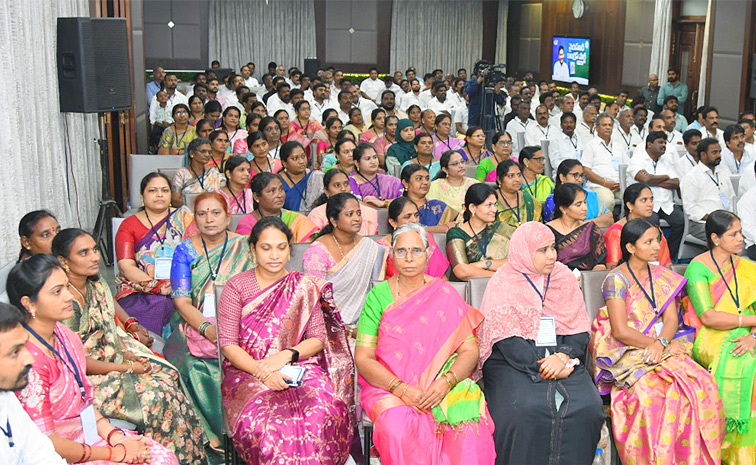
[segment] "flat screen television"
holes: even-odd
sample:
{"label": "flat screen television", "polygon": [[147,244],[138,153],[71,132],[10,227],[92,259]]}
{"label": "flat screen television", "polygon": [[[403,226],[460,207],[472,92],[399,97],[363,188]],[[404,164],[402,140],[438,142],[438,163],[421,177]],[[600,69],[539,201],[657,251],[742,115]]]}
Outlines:
{"label": "flat screen television", "polygon": [[552,80],[568,83],[574,81],[581,85],[585,85],[589,84],[590,58],[590,38],[578,37],[554,36],[552,42]]}

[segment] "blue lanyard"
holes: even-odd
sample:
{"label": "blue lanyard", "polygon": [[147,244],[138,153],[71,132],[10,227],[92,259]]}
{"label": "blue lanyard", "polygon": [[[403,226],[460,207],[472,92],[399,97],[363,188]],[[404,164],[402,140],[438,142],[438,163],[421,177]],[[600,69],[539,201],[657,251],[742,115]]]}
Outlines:
{"label": "blue lanyard", "polygon": [[150,219],[146,210],[144,210],[145,215],[151,227],[152,232],[157,238],[162,247],[164,245],[167,238],[167,234],[170,227],[170,216],[171,214],[169,206],[164,235],[162,239],[160,236],[158,230],[156,230],[154,225]]}
{"label": "blue lanyard", "polygon": [[475,239],[482,251],[483,258],[486,258],[487,247],[488,247],[490,241],[489,237],[488,229],[487,225],[480,233],[485,233],[484,244],[480,239],[477,232],[476,234],[473,229],[470,223],[470,230],[473,231]]}
{"label": "blue lanyard", "polygon": [[246,207],[246,198],[245,191],[243,188],[241,192],[243,205],[239,201],[237,197],[234,193],[231,188],[230,183],[226,186],[229,191],[232,197],[235,201],[237,205],[244,214],[248,213],[247,212]]}
{"label": "blue lanyard", "polygon": [[517,198],[516,210],[512,208],[512,207],[506,199],[503,194],[500,187],[499,188],[499,195],[500,193],[502,199],[505,203],[507,206],[509,211],[511,211],[515,216],[517,220],[518,225],[521,225],[521,218],[519,210],[520,206],[519,192],[516,194]]}
{"label": "blue lanyard", "polygon": [[7,430],[0,427],[0,429],[8,439],[10,449],[11,448],[13,448],[15,444],[14,443],[12,434],[12,430],[10,425],[9,418],[7,418],[6,422],[6,426]]}
{"label": "blue lanyard", "polygon": [[539,297],[542,303],[542,308],[545,307],[545,300],[550,284],[551,273],[548,273],[545,288],[543,294],[539,290],[528,276],[524,272],[522,274],[526,279],[531,286],[535,291]]}
{"label": "blue lanyard", "polygon": [[[301,199],[300,204],[300,209],[306,208],[307,206],[302,204],[305,204],[305,199],[307,191],[307,182],[304,183],[304,191],[299,188],[297,183],[295,183],[289,174],[285,170],[284,173],[288,179],[292,184],[292,188],[296,190],[299,195]],[[306,172],[302,180],[305,180],[307,176]]]}
{"label": "blue lanyard", "polygon": [[202,176],[198,175],[194,169],[194,168],[190,166],[189,168],[190,168],[192,172],[195,176],[203,191],[205,190],[204,184],[204,180],[206,176],[206,171],[203,165],[203,169]]}
{"label": "blue lanyard", "polygon": [[[382,196],[380,186],[380,179],[376,173],[375,179],[376,182],[373,184],[372,180],[368,180],[363,174],[356,170],[356,174],[358,174],[369,184],[376,190],[377,196],[379,200],[386,200]],[[362,191],[361,186],[358,187],[362,195]],[[418,159],[418,164],[420,164],[419,161]]]}
{"label": "blue lanyard", "polygon": [[714,258],[713,252],[714,251],[710,250],[710,256],[716,267],[720,276],[725,284],[730,295],[738,310],[738,314],[743,313],[740,307],[739,290],[737,275],[735,271],[734,263],[732,257],[730,257],[730,261],[733,272],[733,276],[735,287],[735,293],[733,293],[728,282],[726,280],[721,269],[718,264]]}
{"label": "blue lanyard", "polygon": [[532,199],[536,199],[537,186],[539,178],[537,174],[536,176],[533,183],[533,187],[532,188],[530,183],[526,184],[525,188],[530,192]]}
{"label": "blue lanyard", "polygon": [[215,282],[219,273],[220,269],[227,245],[228,241],[228,231],[226,231],[225,239],[218,263],[215,272],[213,272],[212,265],[210,261],[209,255],[204,238],[201,236],[202,245],[205,253],[205,257],[208,263],[211,281]]}
{"label": "blue lanyard", "polygon": [[61,344],[70,364],[66,363],[61,354],[36,332],[26,324],[23,324],[24,328],[29,332],[59,359],[74,376],[80,389],[82,399],[86,399],[86,392],[81,374],[80,373],[77,365],[73,358],[70,354],[57,333],[53,333]]}
{"label": "blue lanyard", "polygon": [[655,293],[653,285],[653,280],[650,265],[647,265],[649,279],[650,285],[650,297],[649,295],[641,284],[631,268],[627,262],[626,264],[628,269],[632,277],[636,283],[642,291],[646,299],[650,302],[655,313],[658,315],[657,305],[655,297]]}

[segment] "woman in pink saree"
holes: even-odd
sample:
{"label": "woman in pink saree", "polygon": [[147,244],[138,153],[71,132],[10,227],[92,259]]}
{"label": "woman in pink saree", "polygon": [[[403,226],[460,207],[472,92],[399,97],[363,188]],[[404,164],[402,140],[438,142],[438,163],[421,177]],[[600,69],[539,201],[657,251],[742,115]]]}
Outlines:
{"label": "woman in pink saree", "polygon": [[[221,388],[224,408],[231,428],[234,446],[246,463],[260,465],[285,463],[303,465],[343,465],[347,459],[353,438],[354,365],[348,348],[344,327],[333,302],[331,285],[311,276],[285,270],[292,234],[278,217],[265,217],[256,223],[250,234],[249,244],[255,255],[258,267],[235,276],[226,283],[218,308],[219,343],[225,359],[222,368],[224,376]],[[287,384],[292,379],[281,372],[282,369],[303,368],[305,372],[300,386],[292,387]]]}
{"label": "woman in pink saree", "polygon": [[[88,463],[100,465],[111,465],[117,463],[146,463],[158,465],[180,465],[174,453],[155,441],[115,427],[93,406],[94,388],[86,376],[86,359],[83,345],[77,334],[60,323],[73,316],[72,296],[68,279],[59,262],[52,255],[38,254],[15,266],[8,277],[8,293],[11,304],[27,313],[30,319],[23,325],[30,336],[25,345],[34,359],[28,378],[28,385],[16,394],[24,409],[43,434],[49,436],[57,453],[69,463]],[[205,461],[202,452],[196,462]],[[182,448],[185,444],[177,444],[177,448]]]}
{"label": "woman in pink saree", "polygon": [[687,279],[662,266],[651,266],[649,262],[658,260],[660,245],[658,227],[643,218],[629,220],[621,232],[622,263],[609,273],[603,284],[603,292],[607,305],[600,309],[592,328],[594,334],[589,347],[595,364],[594,369],[595,380],[601,394],[611,394],[611,415],[615,441],[622,463],[684,463],[704,465],[719,464],[725,429],[723,408],[714,377],[689,356],[696,330],[683,324],[681,313],[681,295]]}
{"label": "woman in pink saree", "polygon": [[473,333],[483,320],[482,315],[464,301],[450,284],[425,274],[428,252],[427,234],[421,224],[411,223],[400,227],[393,233],[392,252],[398,273],[395,277],[376,285],[369,294],[359,321],[355,357],[359,372],[360,398],[362,407],[374,423],[373,439],[383,465],[493,465],[495,458],[493,435],[494,428],[481,389],[469,377],[477,363],[479,352],[477,341]]}

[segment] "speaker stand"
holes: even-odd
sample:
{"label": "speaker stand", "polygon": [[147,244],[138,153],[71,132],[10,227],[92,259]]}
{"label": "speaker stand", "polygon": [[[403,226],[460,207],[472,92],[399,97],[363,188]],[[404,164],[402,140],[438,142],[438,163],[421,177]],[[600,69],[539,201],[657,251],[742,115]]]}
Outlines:
{"label": "speaker stand", "polygon": [[118,207],[116,201],[110,198],[109,173],[110,162],[109,157],[106,127],[107,121],[106,113],[99,113],[99,121],[100,137],[97,141],[100,149],[101,160],[102,184],[102,192],[99,210],[93,234],[96,243],[100,248],[106,266],[112,266],[115,261],[115,251],[113,247],[113,238],[112,218],[123,218],[123,214]]}

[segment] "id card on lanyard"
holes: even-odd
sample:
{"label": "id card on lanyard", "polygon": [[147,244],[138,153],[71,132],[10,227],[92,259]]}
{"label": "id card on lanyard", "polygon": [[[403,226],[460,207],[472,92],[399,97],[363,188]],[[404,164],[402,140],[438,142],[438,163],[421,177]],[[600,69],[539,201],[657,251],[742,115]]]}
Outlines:
{"label": "id card on lanyard", "polygon": [[172,259],[173,253],[174,251],[172,247],[163,246],[158,249],[157,256],[155,260],[155,279],[161,280],[166,279],[170,279],[171,275]]}
{"label": "id card on lanyard", "polygon": [[[542,315],[540,318],[537,336],[535,343],[537,347],[553,347],[557,345],[556,334],[556,322],[554,316],[546,316]],[[536,292],[542,303],[542,312],[545,307],[545,300],[550,284],[551,274],[548,274],[543,294],[540,291],[530,278],[524,273],[522,273],[535,292]]]}

